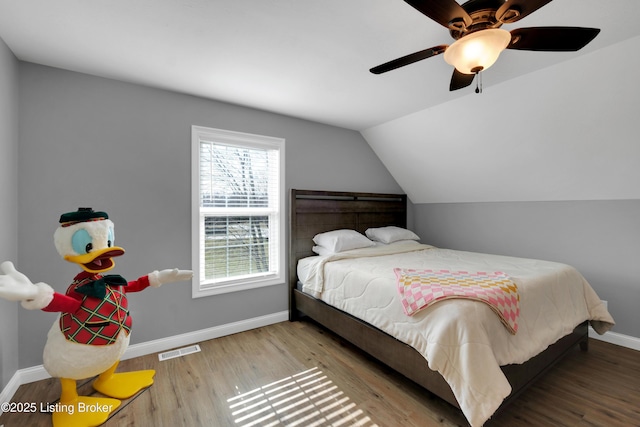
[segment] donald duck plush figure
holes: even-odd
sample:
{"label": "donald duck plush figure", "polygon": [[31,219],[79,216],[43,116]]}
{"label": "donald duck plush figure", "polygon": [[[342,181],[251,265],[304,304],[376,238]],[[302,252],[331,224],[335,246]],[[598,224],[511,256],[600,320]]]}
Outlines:
{"label": "donald duck plush figure", "polygon": [[[120,399],[128,398],[152,384],[155,370],[120,373],[114,373],[128,345],[132,322],[128,309],[127,294],[144,290],[149,286],[158,287],[166,283],[188,280],[192,277],[192,271],[174,269],[155,271],[134,281],[128,282],[119,275],[101,275],[114,267],[113,258],[124,254],[124,249],[114,245],[114,225],[105,212],[97,212],[90,208],[81,208],[77,211],[63,214],[60,219],[60,226],[54,233],[55,247],[65,260],[79,265],[83,271],[76,276],[64,295],[56,292],[46,283],[33,283],[8,261],[0,265],[0,297],[20,302],[24,308],[61,313],[49,331],[43,355],[43,364],[48,373],[61,380],[61,397],[52,416],[54,427],[96,426],[105,422],[120,405]],[[108,397],[77,396],[76,380],[95,377],[93,388]]]}

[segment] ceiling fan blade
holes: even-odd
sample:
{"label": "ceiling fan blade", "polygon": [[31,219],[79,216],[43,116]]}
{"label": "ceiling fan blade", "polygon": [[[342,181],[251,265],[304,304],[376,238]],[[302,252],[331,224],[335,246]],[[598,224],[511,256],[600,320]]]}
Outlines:
{"label": "ceiling fan blade", "polygon": [[538,51],[576,51],[581,49],[594,39],[600,31],[599,29],[578,27],[532,27],[528,28],[521,28],[511,31],[512,38],[510,43],[507,47],[508,49]]}
{"label": "ceiling fan blade", "polygon": [[454,68],[454,71],[451,79],[450,86],[449,90],[452,91],[460,89],[469,86],[473,81],[475,77],[475,74],[467,74],[459,72],[458,70]]}
{"label": "ceiling fan blade", "polygon": [[454,0],[439,0],[435,1],[431,0],[405,0],[405,2],[436,22],[448,28],[451,21],[463,21],[465,26],[471,25],[472,19],[468,13]]}
{"label": "ceiling fan blade", "polygon": [[380,74],[399,68],[430,57],[438,55],[444,52],[449,45],[439,45],[398,58],[370,69],[370,72],[374,74]]}
{"label": "ceiling fan blade", "polygon": [[507,0],[503,5],[498,8],[495,15],[500,22],[507,23],[513,23],[529,15],[552,1],[553,0]]}

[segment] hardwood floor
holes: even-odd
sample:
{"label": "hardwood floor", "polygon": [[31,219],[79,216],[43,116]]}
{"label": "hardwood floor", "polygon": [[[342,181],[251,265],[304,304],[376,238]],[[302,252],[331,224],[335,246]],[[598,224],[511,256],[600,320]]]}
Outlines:
{"label": "hardwood floor", "polygon": [[[421,426],[467,426],[466,421],[459,410],[426,392],[415,384],[377,362],[331,333],[312,323],[303,321],[281,323],[201,343],[201,352],[160,362],[155,354],[121,362],[118,372],[152,368],[157,371],[155,384],[122,404],[121,408],[103,425],[107,427],[136,426],[236,426],[240,427],[280,425],[301,426]],[[535,426],[640,426],[640,352],[590,339],[589,352],[575,351],[555,366],[511,405],[494,416],[487,425],[492,427]],[[14,397],[13,402],[56,403],[60,392],[58,380],[50,379],[21,386]],[[51,426],[51,415],[47,413],[5,413],[0,418],[3,427],[25,426]],[[79,386],[79,394],[92,394],[91,382]]]}

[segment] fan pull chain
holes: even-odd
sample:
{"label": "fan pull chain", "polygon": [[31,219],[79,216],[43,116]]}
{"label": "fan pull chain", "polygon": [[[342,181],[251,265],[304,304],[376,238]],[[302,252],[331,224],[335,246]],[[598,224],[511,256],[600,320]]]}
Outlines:
{"label": "fan pull chain", "polygon": [[480,71],[477,73],[476,86],[475,92],[478,94],[478,93],[482,93],[482,72]]}

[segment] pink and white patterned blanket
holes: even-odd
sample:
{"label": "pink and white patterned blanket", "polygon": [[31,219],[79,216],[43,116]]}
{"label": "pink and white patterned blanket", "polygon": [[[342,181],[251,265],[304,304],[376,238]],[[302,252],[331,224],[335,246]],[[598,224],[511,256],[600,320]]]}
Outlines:
{"label": "pink and white patterned blanket", "polygon": [[511,334],[516,335],[518,328],[518,318],[520,313],[519,296],[517,286],[504,272],[479,272],[436,270],[427,269],[423,270],[394,268],[396,283],[405,314],[412,316],[421,310],[439,301],[454,298],[464,298],[479,301],[488,305],[498,316],[504,325]]}

